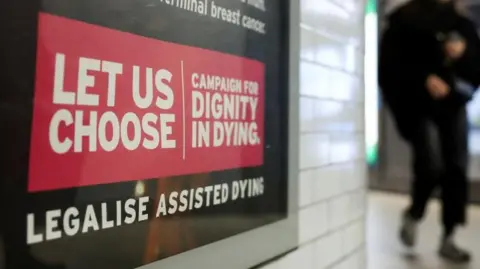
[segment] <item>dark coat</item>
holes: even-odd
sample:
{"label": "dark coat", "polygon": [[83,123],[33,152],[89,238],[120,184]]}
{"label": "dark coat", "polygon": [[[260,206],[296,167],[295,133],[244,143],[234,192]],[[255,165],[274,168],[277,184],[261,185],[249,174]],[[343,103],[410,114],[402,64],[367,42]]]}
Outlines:
{"label": "dark coat", "polygon": [[[430,0],[415,0],[403,6],[390,15],[388,19],[388,26],[382,36],[380,44],[379,71],[379,81],[384,101],[392,113],[402,136],[408,139],[408,134],[415,125],[416,120],[422,117],[440,113],[445,113],[465,106],[467,100],[454,90],[443,100],[434,100],[429,94],[425,86],[427,77],[431,74],[436,74],[446,81],[453,90],[455,88],[454,77],[459,77],[476,87],[480,86],[480,40],[477,34],[475,26],[471,20],[457,12],[452,5],[440,5]],[[456,32],[463,36],[467,44],[467,48],[462,58],[449,65],[446,64],[443,42],[441,38],[451,32]]]}

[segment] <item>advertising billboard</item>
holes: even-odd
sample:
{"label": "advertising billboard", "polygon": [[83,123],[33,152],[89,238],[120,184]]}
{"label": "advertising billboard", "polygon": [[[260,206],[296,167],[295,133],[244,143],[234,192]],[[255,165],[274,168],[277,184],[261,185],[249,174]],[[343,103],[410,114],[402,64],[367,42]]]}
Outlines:
{"label": "advertising billboard", "polygon": [[20,0],[0,3],[1,30],[6,39],[0,46],[0,63],[9,70],[0,74],[0,118],[2,125],[1,154],[3,161],[0,190],[1,230],[5,269],[41,268],[104,268],[127,269],[136,268],[274,223],[288,219],[288,162],[289,117],[288,66],[288,1],[206,0],[53,0],[32,1]]}

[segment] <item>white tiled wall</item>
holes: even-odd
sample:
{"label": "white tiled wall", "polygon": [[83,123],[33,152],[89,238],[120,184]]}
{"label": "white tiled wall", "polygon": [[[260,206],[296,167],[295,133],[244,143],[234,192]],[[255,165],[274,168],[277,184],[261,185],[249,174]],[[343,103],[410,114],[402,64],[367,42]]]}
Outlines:
{"label": "white tiled wall", "polygon": [[267,269],[362,269],[366,268],[364,243],[365,237],[365,221],[366,167],[364,157],[364,101],[363,72],[364,0],[300,0],[300,68],[299,72],[300,84],[300,142],[298,148],[300,152],[299,197],[299,249],[263,268]]}

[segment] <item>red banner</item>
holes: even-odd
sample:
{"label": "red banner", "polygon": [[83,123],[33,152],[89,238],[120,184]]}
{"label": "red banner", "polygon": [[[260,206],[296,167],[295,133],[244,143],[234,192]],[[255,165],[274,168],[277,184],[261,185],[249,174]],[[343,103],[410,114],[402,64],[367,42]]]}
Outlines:
{"label": "red banner", "polygon": [[37,63],[29,174],[29,191],[33,192],[99,184],[199,173],[244,167],[261,166],[263,161],[264,107],[264,66],[261,62],[193,47],[174,44],[42,13],[39,16]]}

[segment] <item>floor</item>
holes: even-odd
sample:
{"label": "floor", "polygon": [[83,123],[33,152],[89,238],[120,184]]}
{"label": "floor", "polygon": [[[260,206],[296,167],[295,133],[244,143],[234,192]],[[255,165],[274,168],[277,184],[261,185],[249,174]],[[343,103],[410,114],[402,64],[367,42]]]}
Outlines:
{"label": "floor", "polygon": [[458,240],[459,244],[470,249],[475,259],[470,265],[464,266],[456,266],[442,261],[436,254],[438,243],[438,238],[441,233],[441,229],[438,224],[439,216],[439,204],[436,202],[432,202],[427,217],[420,227],[418,243],[414,250],[406,250],[398,241],[398,228],[400,217],[400,213],[406,206],[409,203],[405,196],[384,193],[372,192],[369,196],[368,231],[367,243],[369,256],[368,259],[368,269],[461,269],[465,268],[474,269],[480,269],[480,207],[476,206],[471,206],[469,214],[469,226],[459,232]]}

